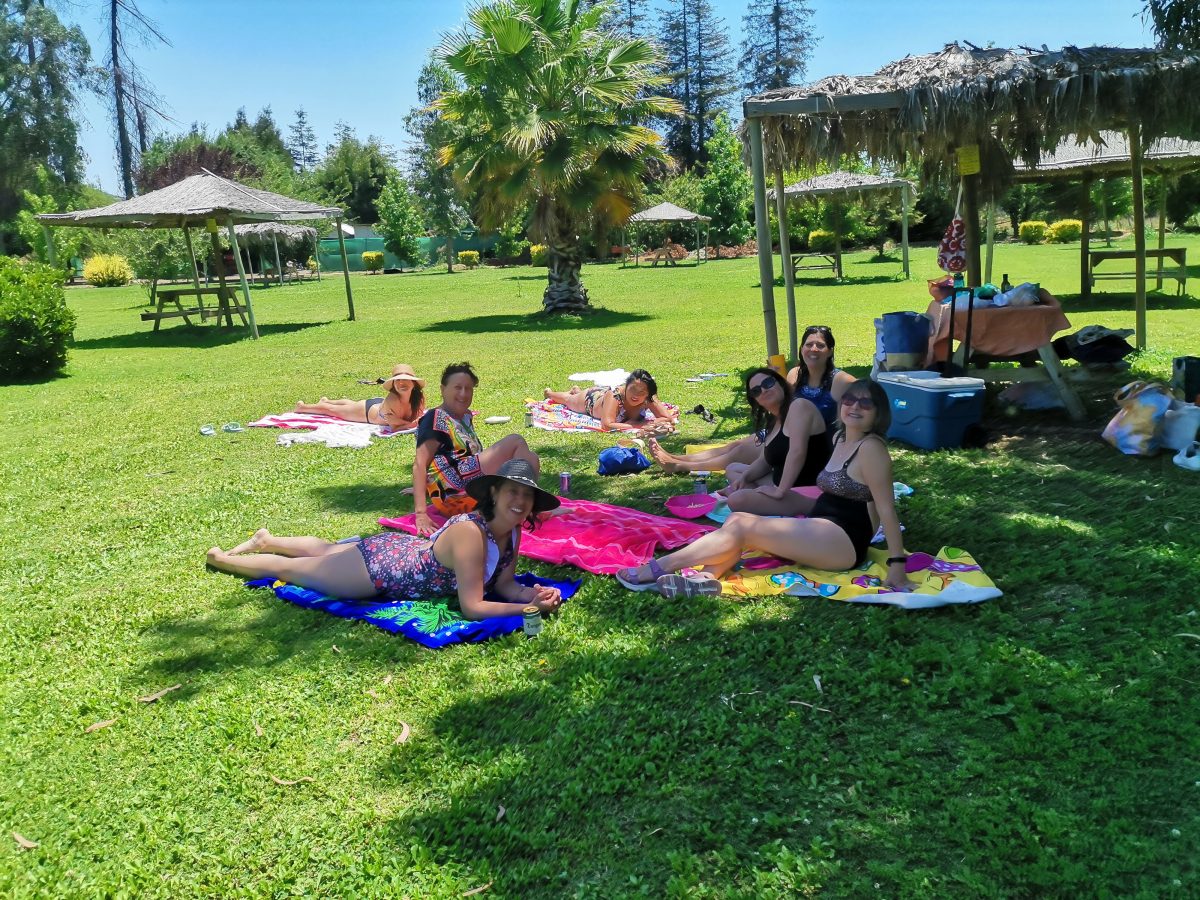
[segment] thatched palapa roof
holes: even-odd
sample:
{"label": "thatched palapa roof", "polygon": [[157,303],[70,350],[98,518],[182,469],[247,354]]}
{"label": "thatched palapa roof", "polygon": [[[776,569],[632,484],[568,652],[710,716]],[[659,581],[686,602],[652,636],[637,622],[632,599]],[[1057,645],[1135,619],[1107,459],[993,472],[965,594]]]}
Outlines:
{"label": "thatched palapa roof", "polygon": [[[1058,178],[1074,178],[1084,175],[1096,177],[1114,177],[1129,176],[1131,167],[1131,155],[1128,137],[1121,132],[1101,131],[1100,141],[1066,141],[1052,151],[1043,154],[1034,167],[1021,160],[1014,161],[1015,179],[1019,181],[1035,181]],[[1144,165],[1147,170],[1163,172],[1176,172],[1200,169],[1200,142],[1165,136],[1152,142],[1143,148]]]}
{"label": "thatched palapa roof", "polygon": [[290,246],[315,241],[319,233],[314,228],[283,223],[254,223],[235,226],[235,232],[242,246],[253,248],[272,245],[276,240],[282,245]]}
{"label": "thatched palapa roof", "polygon": [[682,208],[669,202],[664,202],[648,209],[641,211],[630,216],[629,222],[710,222],[712,218]]}
{"label": "thatched palapa roof", "polygon": [[[796,197],[835,194],[851,195],[878,189],[901,189],[905,187],[912,189],[913,185],[905,179],[866,173],[853,173],[840,171],[817,176],[786,186],[783,193],[790,199]],[[768,189],[768,196],[774,198],[774,189]]]}
{"label": "thatched palapa roof", "polygon": [[[1200,104],[1188,100],[1200,95],[1200,56],[1147,49],[1085,48],[1068,47],[1058,51],[1021,49],[981,49],[954,43],[936,53],[904,57],[867,76],[834,75],[807,86],[780,88],[745,100],[744,118],[761,120],[764,152],[768,170],[837,161],[845,154],[865,154],[874,161],[901,164],[913,153],[934,167],[950,164],[956,146],[979,144],[985,186],[997,191],[1012,175],[1012,159],[1020,158],[1030,165],[1071,135],[1097,140],[1103,130],[1125,130],[1140,123],[1144,141],[1166,135],[1186,137],[1200,135]],[[743,121],[742,134],[749,156],[746,125]]]}

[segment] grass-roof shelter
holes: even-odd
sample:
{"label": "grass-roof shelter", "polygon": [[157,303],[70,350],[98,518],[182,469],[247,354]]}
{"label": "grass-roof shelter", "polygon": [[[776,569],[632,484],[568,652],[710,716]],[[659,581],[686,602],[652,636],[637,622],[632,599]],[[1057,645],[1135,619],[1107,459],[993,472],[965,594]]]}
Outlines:
{"label": "grass-roof shelter", "polygon": [[284,275],[279,248],[281,241],[288,252],[302,248],[311,242],[314,261],[318,258],[318,231],[310,227],[277,222],[262,222],[249,224],[236,225],[234,231],[241,245],[249,252],[257,252],[261,263],[269,248],[274,254],[276,276],[281,287],[284,283]]}
{"label": "grass-roof shelter", "polygon": [[[1053,150],[1042,154],[1036,164],[1031,165],[1020,159],[1014,161],[1014,180],[1020,182],[1036,182],[1050,180],[1077,180],[1081,183],[1080,216],[1083,226],[1081,238],[1081,296],[1085,299],[1091,295],[1091,279],[1089,275],[1090,225],[1093,218],[1090,200],[1090,189],[1093,181],[1100,178],[1129,176],[1132,170],[1133,155],[1127,135],[1116,131],[1100,132],[1099,140],[1065,141]],[[1171,137],[1164,137],[1147,143],[1142,149],[1143,169],[1166,176],[1175,175],[1200,169],[1200,142]],[[1158,248],[1160,252],[1165,246],[1165,213],[1167,181],[1164,177],[1159,205],[1158,229]],[[1159,257],[1155,288],[1162,289],[1163,259]],[[1102,211],[1101,220],[1107,220],[1107,214]]]}
{"label": "grass-roof shelter", "polygon": [[54,265],[54,248],[48,227],[59,226],[94,228],[182,228],[192,262],[193,282],[199,287],[190,230],[196,227],[203,228],[210,234],[221,287],[226,285],[217,233],[222,226],[226,228],[233,250],[252,336],[257,340],[258,332],[236,232],[237,225],[313,220],[335,220],[341,245],[349,318],[355,318],[351,285],[341,228],[343,210],[248,187],[202,169],[201,174],[190,176],[170,186],[103,207],[58,214],[46,214],[38,217],[47,229],[47,246]]}
{"label": "grass-roof shelter", "polygon": [[701,264],[704,254],[701,253],[700,228],[703,223],[705,231],[705,246],[707,246],[708,225],[711,221],[711,217],[685,209],[669,202],[664,202],[631,215],[623,231],[622,242],[622,264],[624,265],[627,254],[627,243],[626,236],[629,225],[660,223],[692,223],[695,231],[697,265]]}
{"label": "grass-roof shelter", "polygon": [[[1156,137],[1200,135],[1200,105],[1186,100],[1200,94],[1200,56],[1149,49],[1085,48],[1068,47],[1058,51],[967,47],[954,43],[936,53],[906,57],[865,76],[834,75],[810,85],[777,89],[744,100],[741,132],[753,175],[761,280],[768,351],[777,352],[769,228],[766,211],[766,171],[775,173],[778,190],[784,168],[823,163],[835,165],[845,155],[863,156],[885,166],[899,166],[914,155],[922,160],[927,174],[957,172],[962,180],[969,247],[968,278],[977,285],[981,279],[979,220],[980,194],[995,200],[1013,177],[1013,161],[1019,158],[1030,164],[1068,138],[1097,139],[1102,130],[1117,130],[1129,134],[1136,222],[1143,220],[1142,148]],[[1143,228],[1136,228],[1137,280],[1136,320],[1139,346],[1145,346],[1145,244]]]}

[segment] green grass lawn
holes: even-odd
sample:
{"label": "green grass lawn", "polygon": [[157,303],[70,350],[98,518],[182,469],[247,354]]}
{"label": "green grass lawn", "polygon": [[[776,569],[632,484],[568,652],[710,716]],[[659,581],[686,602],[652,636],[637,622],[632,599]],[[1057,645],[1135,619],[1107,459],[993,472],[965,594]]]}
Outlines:
{"label": "green grass lawn", "polygon": [[[743,404],[734,378],[689,386],[682,379],[701,371],[739,372],[765,355],[755,259],[668,270],[589,266],[584,277],[600,314],[587,320],[538,321],[543,272],[529,268],[353,278],[359,321],[346,322],[341,279],[255,292],[261,341],[212,327],[147,329],[142,288],[70,291],[80,322],[65,378],[0,388],[2,750],[0,768],[0,893],[7,897],[242,896],[453,897],[490,882],[485,897],[770,896],[801,894],[860,897],[1195,896],[1200,892],[1200,730],[1197,726],[1200,477],[1160,458],[1125,459],[1099,440],[1117,376],[1087,387],[1088,426],[1065,426],[1059,414],[989,415],[990,449],[934,453],[895,449],[896,476],[917,489],[901,509],[910,550],[958,545],[972,551],[1006,595],[980,607],[911,612],[786,597],[670,603],[594,576],[536,641],[517,636],[433,653],[380,631],[296,608],[203,567],[205,549],[238,541],[256,527],[335,538],[374,530],[376,517],[410,511],[412,441],[400,437],[360,451],[276,446],[273,430],[200,437],[199,425],[249,420],[323,394],[366,396],[356,382],[407,360],[434,383],[444,364],[469,359],[483,378],[474,407],[520,421],[521,400],[581,369],[648,367],[666,400],[717,412],[715,428],[689,415],[670,447],[744,432]],[[796,292],[801,322],[833,326],[841,364],[863,373],[873,348],[872,317],[889,310],[926,308],[935,250],[914,250],[912,282],[897,279],[898,265],[851,256],[847,284],[807,281]],[[683,477],[597,478],[596,455],[610,437],[531,433],[547,473],[575,472],[575,494],[660,511],[662,498],[690,489]],[[1039,282],[1061,297],[1073,325],[1132,326],[1131,295],[1109,292],[1079,303],[1077,247],[999,247],[995,272]],[[1198,302],[1168,294],[1151,295],[1150,350],[1134,360],[1134,374],[1166,380],[1172,356],[1200,351]],[[177,683],[183,687],[148,705],[136,699]],[[486,442],[510,427],[481,427]],[[21,850],[14,830],[40,846]]]}

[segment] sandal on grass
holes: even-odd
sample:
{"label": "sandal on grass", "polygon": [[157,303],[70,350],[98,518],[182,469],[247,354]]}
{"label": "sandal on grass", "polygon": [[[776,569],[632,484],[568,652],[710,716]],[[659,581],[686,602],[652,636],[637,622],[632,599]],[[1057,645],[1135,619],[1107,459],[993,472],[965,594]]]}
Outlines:
{"label": "sandal on grass", "polygon": [[625,568],[618,571],[615,576],[619,583],[628,590],[642,592],[657,589],[657,580],[668,575],[656,559],[651,559],[648,564],[653,580],[642,582],[637,580],[637,571],[639,567]]}
{"label": "sandal on grass", "polygon": [[666,574],[657,579],[656,584],[660,593],[669,599],[684,598],[691,598],[699,596],[716,596],[721,594],[723,588],[720,582],[712,574],[699,572],[692,574]]}

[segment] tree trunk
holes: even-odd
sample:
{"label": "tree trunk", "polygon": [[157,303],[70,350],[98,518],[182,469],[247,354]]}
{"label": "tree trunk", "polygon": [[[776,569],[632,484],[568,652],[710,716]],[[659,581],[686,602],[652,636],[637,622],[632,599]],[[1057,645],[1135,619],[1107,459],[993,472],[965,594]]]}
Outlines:
{"label": "tree trunk", "polygon": [[565,312],[580,312],[590,308],[587,291],[582,284],[581,275],[582,260],[580,247],[577,242],[551,241],[548,247],[548,283],[543,296],[544,311],[556,313]]}
{"label": "tree trunk", "polygon": [[449,274],[453,274],[454,256],[454,245],[453,247],[454,238],[452,235],[448,235],[446,239],[446,250],[447,270]]}
{"label": "tree trunk", "polygon": [[132,173],[132,147],[126,118],[124,76],[120,64],[120,37],[118,15],[120,7],[117,0],[110,0],[110,27],[114,104],[118,144],[118,156],[124,191],[126,200],[134,196]]}

